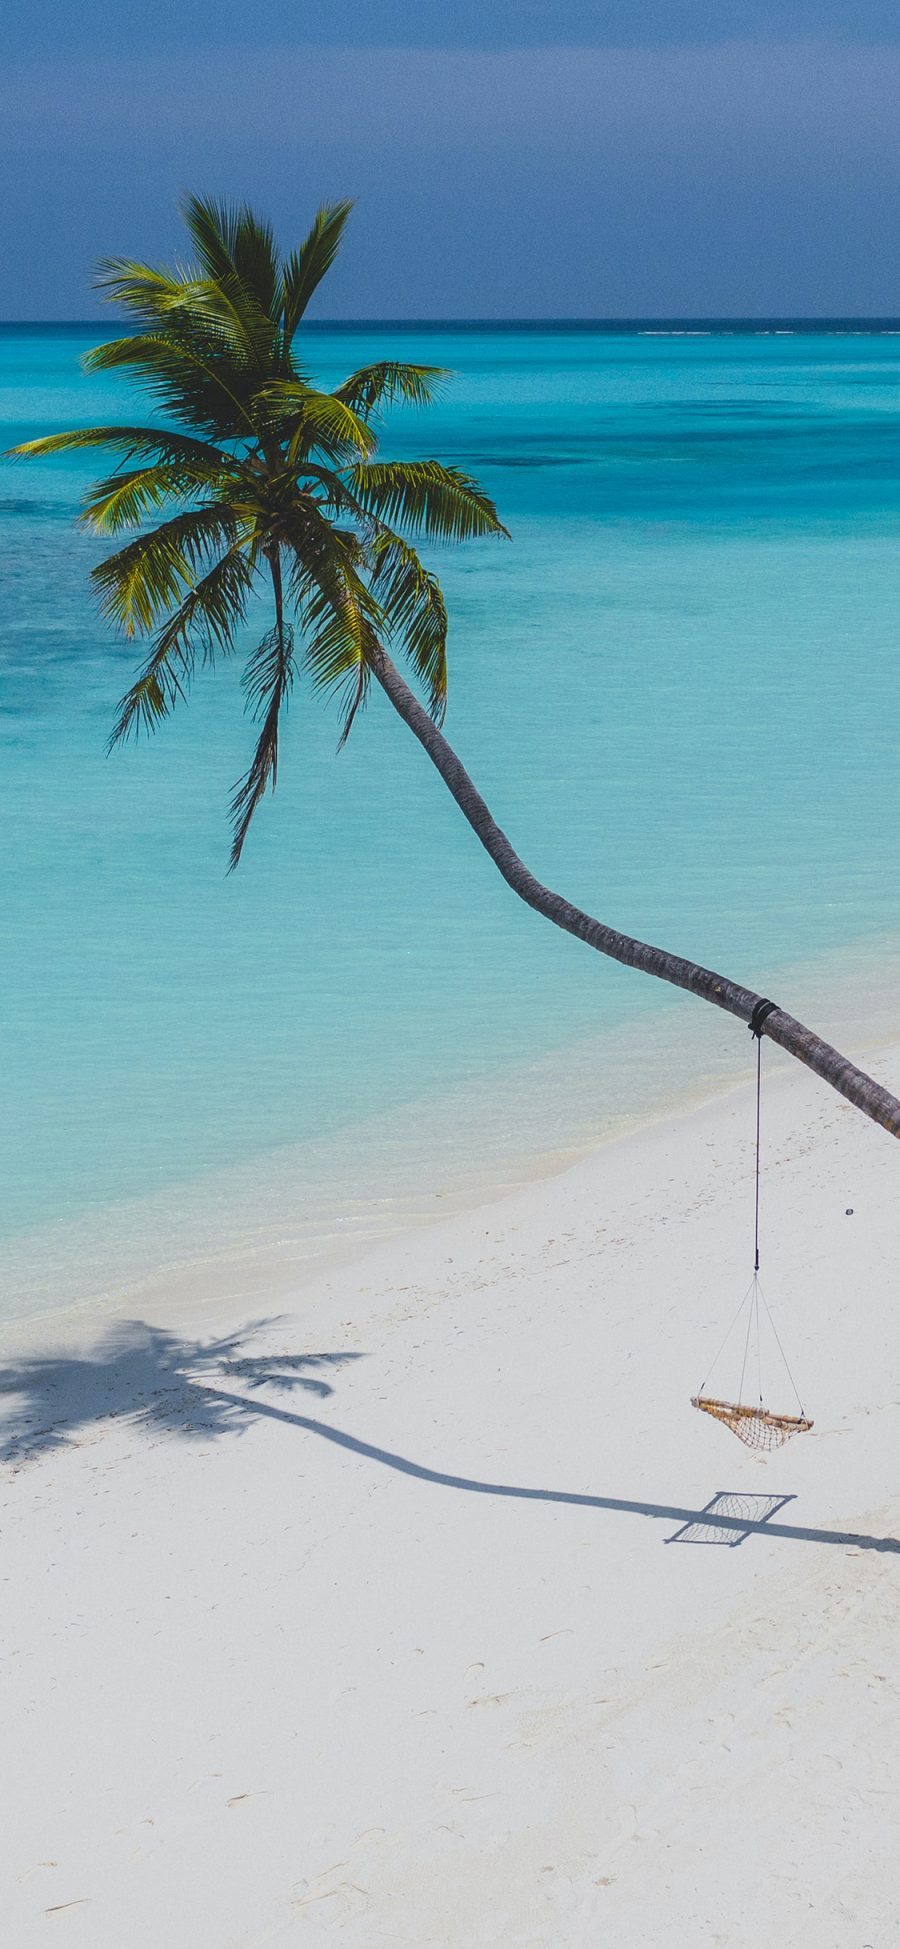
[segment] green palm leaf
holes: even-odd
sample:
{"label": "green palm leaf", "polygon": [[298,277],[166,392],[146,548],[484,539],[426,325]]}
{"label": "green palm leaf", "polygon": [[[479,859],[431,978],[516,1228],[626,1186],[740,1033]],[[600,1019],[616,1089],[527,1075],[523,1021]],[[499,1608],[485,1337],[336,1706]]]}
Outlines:
{"label": "green palm leaf", "polygon": [[262,724],[250,767],[235,789],[232,799],[233,839],[230,860],[230,871],[238,865],[252,818],[268,786],[274,790],[277,780],[280,722],[293,686],[295,674],[293,629],[280,623],[262,639],[248,661],[244,681],[248,707]]}
{"label": "green palm leaf", "polygon": [[173,313],[184,306],[189,277],[183,272],[173,273],[133,259],[116,257],[102,260],[97,267],[94,280],[95,287],[105,299],[116,304],[129,314],[139,326],[164,326],[171,321]]}
{"label": "green palm leaf", "polygon": [[196,282],[187,291],[183,307],[185,314],[192,314],[201,326],[221,331],[221,342],[214,348],[218,354],[232,355],[250,378],[262,384],[268,378],[279,343],[278,327],[269,317],[252,292],[247,290],[235,274],[215,280],[210,279]]}
{"label": "green palm leaf", "polygon": [[158,633],[151,655],[121,702],[109,743],[110,748],[142,730],[152,730],[167,715],[177,700],[185,697],[199,659],[205,664],[212,663],[216,650],[232,651],[235,632],[243,621],[256,567],[238,542],[197,582]]}
{"label": "green palm leaf", "polygon": [[221,271],[217,276],[193,266],[174,275],[129,259],[109,258],[99,268],[95,283],[103,295],[129,313],[139,327],[165,331],[184,342],[200,333],[209,339],[211,348],[263,372],[271,360],[278,337],[278,320],[272,319],[266,306],[225,254]]}
{"label": "green palm leaf", "polygon": [[281,430],[288,438],[287,460],[291,465],[318,447],[325,454],[346,461],[355,454],[371,455],[377,446],[376,437],[363,419],[351,406],[333,394],[320,392],[296,379],[285,379],[272,382],[260,394],[260,403],[268,403],[281,421]]}
{"label": "green palm leaf", "polygon": [[386,532],[378,536],[372,547],[374,566],[371,584],[386,618],[391,635],[400,638],[404,648],[427,692],[430,711],[436,722],[441,722],[445,713],[447,696],[447,665],[446,652],[448,621],[445,602],[437,579],[424,568],[415,551],[400,537]]}
{"label": "green palm leaf", "polygon": [[356,464],[348,473],[348,479],[362,506],[391,528],[445,541],[463,541],[477,536],[507,535],[491,500],[469,475],[433,460],[400,463],[376,461]]}
{"label": "green palm leaf", "polygon": [[152,512],[177,499],[183,499],[200,489],[206,490],[208,483],[204,476],[177,464],[168,466],[155,463],[147,467],[117,473],[94,486],[85,497],[83,521],[98,533],[116,534],[139,525]]}
{"label": "green palm leaf", "polygon": [[282,276],[283,327],[285,346],[289,347],[312,296],[333,263],[339,249],[344,228],[352,208],[352,201],[343,201],[320,208],[304,243],[284,261]]}
{"label": "green palm leaf", "polygon": [[444,368],[391,362],[380,362],[358,370],[333,391],[335,396],[357,411],[367,415],[400,401],[422,407],[431,403],[440,394],[442,383],[450,376]]}
{"label": "green palm leaf", "polygon": [[204,320],[204,328],[183,336],[173,329],[127,337],[91,349],[82,360],[87,371],[129,370],[176,419],[216,439],[253,439],[252,401],[259,375],[247,371],[246,363],[236,352],[228,333]]}
{"label": "green palm leaf", "polygon": [[123,458],[155,457],[165,463],[181,460],[199,470],[234,465],[232,455],[211,444],[179,431],[149,426],[112,425],[61,432],[22,443],[11,450],[11,457],[24,458],[41,457],[67,451],[105,447],[121,452]]}
{"label": "green palm leaf", "polygon": [[209,199],[189,195],[182,204],[182,214],[210,286],[227,283],[250,298],[274,326],[279,322],[281,287],[281,268],[272,228],[246,205],[233,209]]}
{"label": "green palm leaf", "polygon": [[213,555],[235,543],[239,533],[239,517],[227,503],[211,504],[179,513],[152,531],[139,536],[95,567],[90,578],[100,597],[102,610],[127,636],[152,632],[167,609],[177,607],[207,568]]}

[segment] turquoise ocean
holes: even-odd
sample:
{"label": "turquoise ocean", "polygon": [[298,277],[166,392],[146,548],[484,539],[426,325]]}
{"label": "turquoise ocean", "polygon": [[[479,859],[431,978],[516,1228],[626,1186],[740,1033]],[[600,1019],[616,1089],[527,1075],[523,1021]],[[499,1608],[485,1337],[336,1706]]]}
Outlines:
{"label": "turquoise ocean", "polygon": [[[251,747],[234,666],[222,664],[154,740],[106,757],[105,739],[134,658],[97,620],[86,581],[98,545],[74,525],[80,492],[93,470],[82,459],[0,466],[0,931],[0,1258],[3,1319],[124,1299],[152,1278],[200,1265],[211,1289],[252,1288],[262,1264],[285,1284],[307,1260],[553,1167],[625,1123],[748,1072],[751,1044],[740,1024],[596,957],[519,906],[498,878],[409,734],[376,697],[338,757],[336,716],[300,683],[290,707],[277,794],[263,806],[238,873],[227,877],[227,800]],[[899,1032],[900,830],[897,813],[900,683],[900,335],[896,329],[369,326],[309,328],[303,358],[327,385],[362,363],[391,354],[450,367],[455,376],[435,410],[395,412],[385,431],[385,452],[436,455],[474,471],[495,498],[513,539],[434,554],[452,616],[449,736],[532,869],[602,918],[777,995],[826,1034],[862,1049]],[[73,424],[135,416],[123,384],[80,374],[80,354],[105,331],[95,325],[0,328],[0,445]]]}

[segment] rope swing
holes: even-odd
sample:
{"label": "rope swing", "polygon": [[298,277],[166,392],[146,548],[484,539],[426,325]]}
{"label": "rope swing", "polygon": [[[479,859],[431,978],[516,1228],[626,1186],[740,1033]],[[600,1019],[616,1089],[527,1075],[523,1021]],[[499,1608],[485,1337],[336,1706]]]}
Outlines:
{"label": "rope swing", "polygon": [[[721,1422],[749,1447],[762,1452],[778,1448],[794,1435],[808,1432],[814,1424],[807,1418],[759,1279],[760,1151],[761,1119],[761,1035],[764,1022],[778,1004],[763,999],[755,1006],[749,1026],[757,1046],[754,1227],[754,1275],[709,1371],[691,1405]],[[767,1320],[799,1411],[795,1416],[773,1412],[764,1406],[762,1367],[762,1316]],[[705,1390],[740,1322],[745,1321],[740,1379],[735,1402],[708,1396]],[[744,1388],[748,1367],[756,1367],[757,1403],[745,1403]]]}

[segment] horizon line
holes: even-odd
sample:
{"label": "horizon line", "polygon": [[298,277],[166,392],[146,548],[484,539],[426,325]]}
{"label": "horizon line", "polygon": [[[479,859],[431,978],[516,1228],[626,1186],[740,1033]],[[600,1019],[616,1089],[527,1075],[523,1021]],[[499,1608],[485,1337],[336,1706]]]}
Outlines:
{"label": "horizon line", "polygon": [[[763,330],[777,327],[823,329],[845,326],[874,329],[900,326],[900,314],[880,313],[721,313],[633,313],[596,315],[560,315],[395,317],[368,315],[340,318],[315,318],[304,321],[311,330],[355,331],[369,329],[403,329],[536,330],[552,328],[568,330],[629,330],[665,327],[687,329],[728,329]],[[105,313],[90,317],[0,319],[0,331],[51,330],[61,328],[91,330],[105,322]]]}

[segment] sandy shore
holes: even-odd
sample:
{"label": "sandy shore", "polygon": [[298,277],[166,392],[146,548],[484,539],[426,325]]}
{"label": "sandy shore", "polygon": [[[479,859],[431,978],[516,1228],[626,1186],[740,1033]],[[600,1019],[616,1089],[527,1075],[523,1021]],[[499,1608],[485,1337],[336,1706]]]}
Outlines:
{"label": "sandy shore", "polygon": [[[304,1291],[301,1304],[266,1322],[191,1307],[115,1328],[105,1342],[24,1349],[4,1367],[3,1827],[0,1836],[5,1941],[89,1949],[247,1949],[278,1943],[504,1949],[684,1949],[684,1944],[879,1949],[896,1936],[900,1442],[897,1145],[794,1068],[767,1088],[763,1255],[766,1290],[815,1431],[761,1460],[689,1405],[749,1279],[752,1098],[747,1089],[606,1146],[562,1176],[383,1246]],[[900,1047],[873,1060],[878,1073],[900,1084]]]}

